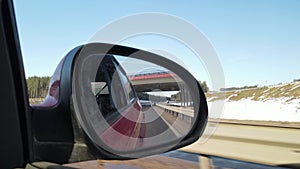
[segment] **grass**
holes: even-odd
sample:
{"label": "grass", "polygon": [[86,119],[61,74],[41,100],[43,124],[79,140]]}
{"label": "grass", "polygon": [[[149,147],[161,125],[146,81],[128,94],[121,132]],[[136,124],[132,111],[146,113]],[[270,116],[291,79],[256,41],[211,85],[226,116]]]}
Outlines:
{"label": "grass", "polygon": [[220,92],[210,93],[206,93],[206,97],[209,99],[211,100],[209,101],[223,100],[227,98],[233,94],[235,92],[231,91],[229,92]]}
{"label": "grass", "polygon": [[261,88],[257,88],[253,89],[241,90],[234,93],[237,94],[233,96],[229,98],[229,99],[233,101],[237,101],[243,99],[252,98],[252,100],[259,100],[259,98],[263,96],[264,92],[264,91],[268,89],[267,87],[263,87]]}
{"label": "grass", "polygon": [[233,91],[223,92],[207,93],[206,96],[208,100],[212,101],[224,99],[227,99],[231,101],[236,101],[244,99],[250,99],[256,101],[260,101],[277,98],[288,98],[286,102],[296,99],[300,99],[300,83],[298,82],[292,82],[292,83],[277,85],[278,86],[261,87],[250,89],[239,90]]}

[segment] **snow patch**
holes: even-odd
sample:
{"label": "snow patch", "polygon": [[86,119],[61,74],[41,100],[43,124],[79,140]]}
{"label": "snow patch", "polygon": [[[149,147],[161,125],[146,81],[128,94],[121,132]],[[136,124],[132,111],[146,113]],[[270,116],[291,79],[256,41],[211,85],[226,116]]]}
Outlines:
{"label": "snow patch", "polygon": [[295,99],[286,103],[285,101],[289,98],[284,98],[280,99],[271,99],[263,101],[256,101],[249,99],[245,99],[238,101],[225,101],[223,111],[220,117],[215,116],[221,114],[218,112],[210,112],[210,110],[215,110],[211,108],[213,102],[208,102],[209,110],[209,117],[214,118],[228,119],[247,120],[253,120],[276,121],[299,122],[300,122],[300,99]]}

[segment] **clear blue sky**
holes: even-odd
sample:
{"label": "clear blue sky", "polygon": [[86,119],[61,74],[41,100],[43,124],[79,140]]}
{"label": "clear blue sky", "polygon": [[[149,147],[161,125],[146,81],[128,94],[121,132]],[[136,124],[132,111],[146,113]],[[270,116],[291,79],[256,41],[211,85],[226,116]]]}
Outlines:
{"label": "clear blue sky", "polygon": [[[27,77],[35,75],[42,76],[51,76],[56,66],[64,55],[75,46],[85,43],[94,33],[104,26],[115,20],[128,15],[144,12],[160,12],[177,16],[191,23],[204,33],[214,46],[216,50],[224,70],[225,78],[227,86],[259,85],[272,84],[283,82],[288,82],[300,77],[300,1],[296,0],[258,0],[240,1],[236,0],[216,1],[163,1],[159,0],[145,1],[92,1],[94,2],[68,0],[66,1],[55,0],[47,1],[32,0],[24,1],[20,0],[14,2],[17,16],[17,21]],[[140,44],[132,44],[140,47],[147,46],[147,42],[137,41]]]}

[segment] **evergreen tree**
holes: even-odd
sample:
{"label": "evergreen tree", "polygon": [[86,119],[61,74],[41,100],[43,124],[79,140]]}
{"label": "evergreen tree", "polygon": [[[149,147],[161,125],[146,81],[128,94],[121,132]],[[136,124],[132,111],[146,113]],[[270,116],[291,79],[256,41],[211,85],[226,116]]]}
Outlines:
{"label": "evergreen tree", "polygon": [[31,98],[42,98],[46,97],[46,96],[48,92],[50,80],[50,77],[42,77],[32,76],[34,77],[30,77],[27,79],[28,97]]}

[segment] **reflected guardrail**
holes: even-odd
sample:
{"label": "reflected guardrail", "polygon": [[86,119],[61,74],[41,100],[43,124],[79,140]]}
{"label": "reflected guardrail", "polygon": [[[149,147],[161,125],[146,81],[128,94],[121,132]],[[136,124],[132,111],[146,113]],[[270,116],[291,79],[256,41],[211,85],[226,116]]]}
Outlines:
{"label": "reflected guardrail", "polygon": [[171,114],[176,117],[178,117],[182,120],[184,120],[191,121],[191,120],[194,116],[194,110],[190,108],[181,107],[165,105],[161,104],[156,104],[156,106],[161,108],[165,110],[164,111],[169,113],[170,114]]}

